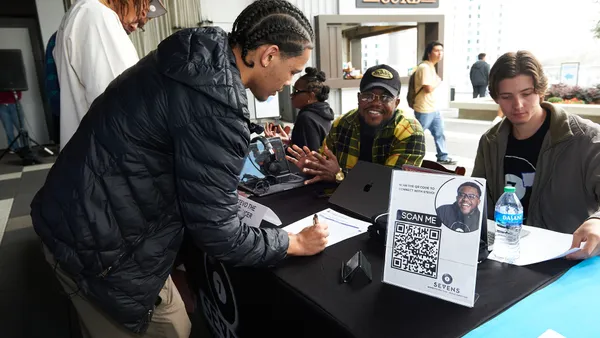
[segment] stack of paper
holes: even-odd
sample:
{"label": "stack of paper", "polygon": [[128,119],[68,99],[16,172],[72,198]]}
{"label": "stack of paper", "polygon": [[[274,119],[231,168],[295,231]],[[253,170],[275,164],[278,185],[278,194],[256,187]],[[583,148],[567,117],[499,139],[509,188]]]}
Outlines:
{"label": "stack of paper", "polygon": [[[320,223],[326,223],[330,234],[328,240],[327,246],[330,246],[352,237],[356,236],[367,231],[368,227],[372,224],[344,215],[329,208],[317,213]],[[297,233],[306,227],[313,225],[313,215],[311,215],[285,227],[283,229],[290,233]]]}
{"label": "stack of paper", "polygon": [[[564,257],[569,254],[580,250],[580,248],[571,248],[573,236],[569,234],[560,233],[545,229],[524,225],[522,231],[528,231],[527,236],[522,236],[520,240],[520,257],[510,264],[523,266]],[[505,259],[495,256],[494,251],[492,251],[488,258],[497,261],[507,263]],[[488,221],[488,227],[495,226],[494,222]]]}

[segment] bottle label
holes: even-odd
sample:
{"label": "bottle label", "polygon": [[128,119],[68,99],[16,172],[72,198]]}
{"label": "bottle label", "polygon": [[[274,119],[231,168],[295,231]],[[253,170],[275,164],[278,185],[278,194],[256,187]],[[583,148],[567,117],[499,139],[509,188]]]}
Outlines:
{"label": "bottle label", "polygon": [[496,211],[495,214],[495,220],[496,222],[505,226],[521,226],[523,222],[523,213],[515,214],[506,214]]}

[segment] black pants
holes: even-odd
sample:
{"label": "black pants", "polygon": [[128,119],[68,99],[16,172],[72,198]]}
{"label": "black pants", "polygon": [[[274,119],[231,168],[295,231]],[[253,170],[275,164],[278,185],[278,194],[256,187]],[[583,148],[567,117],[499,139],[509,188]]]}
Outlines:
{"label": "black pants", "polygon": [[481,97],[485,97],[486,95],[487,86],[485,85],[479,85],[475,86],[474,84],[473,89],[473,98]]}

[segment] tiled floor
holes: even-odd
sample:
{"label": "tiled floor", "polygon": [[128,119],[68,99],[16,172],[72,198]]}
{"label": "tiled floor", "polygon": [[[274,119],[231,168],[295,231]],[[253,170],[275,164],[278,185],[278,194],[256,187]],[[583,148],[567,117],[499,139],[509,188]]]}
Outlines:
{"label": "tiled floor", "polygon": [[[8,154],[0,162],[0,338],[35,338],[40,337],[55,338],[81,338],[75,312],[69,300],[61,294],[61,289],[52,272],[42,255],[39,238],[33,229],[30,216],[30,204],[34,195],[43,184],[55,157],[42,157],[44,164],[22,167],[18,155]],[[193,323],[193,331],[191,337],[210,337],[199,314],[195,314],[192,319]]]}

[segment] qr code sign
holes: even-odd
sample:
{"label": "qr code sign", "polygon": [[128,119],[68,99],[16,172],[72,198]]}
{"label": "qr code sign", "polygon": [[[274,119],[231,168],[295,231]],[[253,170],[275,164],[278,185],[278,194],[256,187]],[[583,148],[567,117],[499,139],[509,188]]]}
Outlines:
{"label": "qr code sign", "polygon": [[395,224],[392,260],[392,268],[432,278],[437,278],[439,259],[439,252],[441,233],[441,229],[398,221]]}

